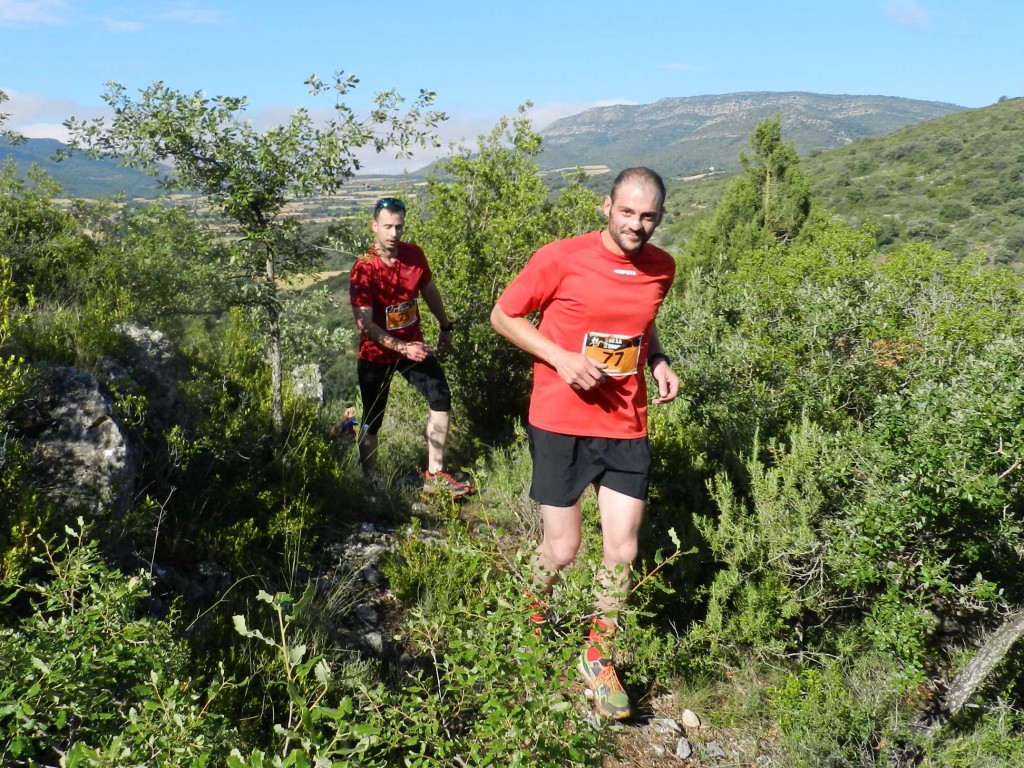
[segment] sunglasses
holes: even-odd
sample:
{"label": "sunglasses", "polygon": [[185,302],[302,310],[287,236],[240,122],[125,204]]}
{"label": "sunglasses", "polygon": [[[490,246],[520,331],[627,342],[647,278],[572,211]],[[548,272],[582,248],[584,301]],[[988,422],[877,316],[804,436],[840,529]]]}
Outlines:
{"label": "sunglasses", "polygon": [[390,197],[379,199],[377,202],[374,209],[374,216],[381,210],[386,209],[405,212],[405,203],[399,199]]}

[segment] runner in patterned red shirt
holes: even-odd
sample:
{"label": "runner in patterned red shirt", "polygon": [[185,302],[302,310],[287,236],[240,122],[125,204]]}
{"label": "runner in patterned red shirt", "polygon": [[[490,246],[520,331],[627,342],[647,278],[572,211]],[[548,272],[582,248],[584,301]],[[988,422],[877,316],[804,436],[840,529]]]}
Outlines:
{"label": "runner in patterned red shirt", "polygon": [[[647,435],[647,392],[643,369],[648,365],[659,392],[652,403],[667,403],[678,395],[679,381],[658,341],[655,318],[675,275],[675,262],[669,254],[647,243],[662,217],[665,189],[661,176],[647,168],[629,168],[618,175],[603,206],[609,222],[604,230],[547,245],[536,252],[500,297],[490,316],[493,326],[502,336],[534,356],[534,381],[529,414],[530,450],[534,465],[530,495],[539,505],[544,530],[535,558],[535,583],[529,592],[533,623],[542,624],[545,597],[551,593],[559,572],[574,560],[582,537],[581,495],[592,484],[596,490],[603,535],[603,567],[595,587],[596,609],[588,639],[579,659],[579,669],[595,696],[595,706],[601,715],[618,719],[630,717],[632,707],[609,658],[617,617],[632,583],[632,567],[647,497],[650,457]],[[536,310],[541,314],[537,326],[528,319]]]}
{"label": "runner in patterned red shirt", "polygon": [[444,470],[444,451],[450,423],[451,393],[445,374],[432,348],[425,343],[421,324],[418,299],[422,299],[440,324],[437,351],[444,352],[450,347],[452,326],[422,250],[414,244],[401,241],[405,217],[405,205],[400,199],[387,197],[376,202],[372,226],[376,240],[366,255],[353,266],[350,276],[350,298],[360,338],[357,367],[363,410],[363,420],[359,436],[360,461],[365,475],[373,478],[376,465],[378,434],[383,422],[393,376],[398,372],[428,400],[429,411],[426,431],[428,446],[424,491],[442,490],[455,496],[467,495],[473,489]]}

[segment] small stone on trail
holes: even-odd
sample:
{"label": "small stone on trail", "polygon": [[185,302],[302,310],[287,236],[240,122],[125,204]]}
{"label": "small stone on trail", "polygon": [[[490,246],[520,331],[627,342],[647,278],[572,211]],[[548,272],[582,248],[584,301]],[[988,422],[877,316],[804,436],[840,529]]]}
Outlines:
{"label": "small stone on trail", "polygon": [[677,743],[674,754],[676,758],[683,760],[688,759],[692,754],[692,748],[688,741],[685,737],[680,737]]}
{"label": "small stone on trail", "polygon": [[698,715],[689,709],[684,709],[681,718],[684,726],[688,728],[699,728],[701,725],[701,721]]}

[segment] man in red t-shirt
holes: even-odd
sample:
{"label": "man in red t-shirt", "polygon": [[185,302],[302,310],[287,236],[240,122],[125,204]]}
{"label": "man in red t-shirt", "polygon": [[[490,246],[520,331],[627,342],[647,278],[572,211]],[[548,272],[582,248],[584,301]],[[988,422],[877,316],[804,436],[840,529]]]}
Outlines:
{"label": "man in red t-shirt", "polygon": [[365,475],[372,476],[375,469],[379,430],[383,421],[393,375],[398,372],[427,399],[429,407],[427,427],[428,459],[424,487],[426,491],[443,490],[455,496],[466,495],[472,488],[444,471],[444,450],[448,432],[451,397],[448,382],[432,348],[424,342],[417,299],[421,296],[440,325],[438,353],[450,348],[452,327],[423,251],[415,244],[400,241],[405,219],[405,204],[397,198],[385,197],[375,203],[372,227],[376,239],[367,254],[355,263],[350,274],[350,298],[360,338],[357,369],[363,408],[363,420],[359,437],[360,460]]}
{"label": "man in red t-shirt", "polygon": [[[560,571],[573,561],[581,542],[581,495],[590,484],[596,489],[603,534],[603,567],[595,590],[596,608],[588,640],[579,660],[580,671],[595,694],[595,706],[602,715],[622,720],[631,714],[630,702],[608,657],[617,614],[632,584],[631,570],[647,496],[650,458],[647,436],[647,391],[643,368],[648,365],[659,390],[654,405],[675,399],[680,383],[658,341],[654,318],[674,278],[675,262],[669,254],[648,243],[662,217],[665,189],[661,176],[648,168],[630,168],[619,174],[603,204],[608,223],[604,230],[549,244],[536,252],[499,298],[490,317],[496,332],[535,357],[529,416],[530,450],[534,465],[530,495],[539,505],[544,531],[535,556],[536,581],[530,594],[534,623],[543,624],[544,595],[549,595]],[[527,316],[541,312],[537,326]]]}

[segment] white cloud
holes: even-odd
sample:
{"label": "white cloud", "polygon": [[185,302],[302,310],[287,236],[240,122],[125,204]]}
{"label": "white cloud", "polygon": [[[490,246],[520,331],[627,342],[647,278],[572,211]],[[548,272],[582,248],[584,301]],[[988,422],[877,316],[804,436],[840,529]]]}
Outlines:
{"label": "white cloud", "polygon": [[661,65],[662,69],[673,71],[697,73],[704,71],[705,68],[681,62],[668,62]]}
{"label": "white cloud", "polygon": [[226,22],[226,15],[220,10],[209,8],[193,7],[189,8],[180,8],[167,11],[161,14],[162,18],[194,25],[211,26],[222,24]]}
{"label": "white cloud", "polygon": [[67,3],[63,0],[0,0],[0,27],[23,27],[32,24],[63,24],[67,22],[64,12],[67,8]]}
{"label": "white cloud", "polygon": [[14,91],[0,87],[10,97],[0,108],[8,117],[5,127],[20,133],[28,138],[51,138],[63,141],[67,139],[67,132],[63,125],[64,121],[73,116],[81,120],[87,120],[109,114],[109,110],[105,107],[83,105],[68,99],[49,99],[33,94]]}
{"label": "white cloud", "polygon": [[143,31],[145,27],[144,23],[108,17],[104,17],[103,23],[107,30],[116,33],[132,34]]}
{"label": "white cloud", "polygon": [[883,8],[885,15],[901,24],[917,29],[922,29],[927,27],[929,20],[928,11],[916,0],[887,0]]}
{"label": "white cloud", "polygon": [[542,130],[558,119],[578,114],[592,108],[622,105],[633,105],[638,102],[628,99],[606,99],[590,101],[575,101],[553,102],[532,108],[529,113],[533,120],[535,130]]}
{"label": "white cloud", "polygon": [[9,126],[15,131],[26,138],[35,139],[54,139],[66,143],[69,137],[67,129],[60,123],[41,123],[33,123],[14,125]]}

